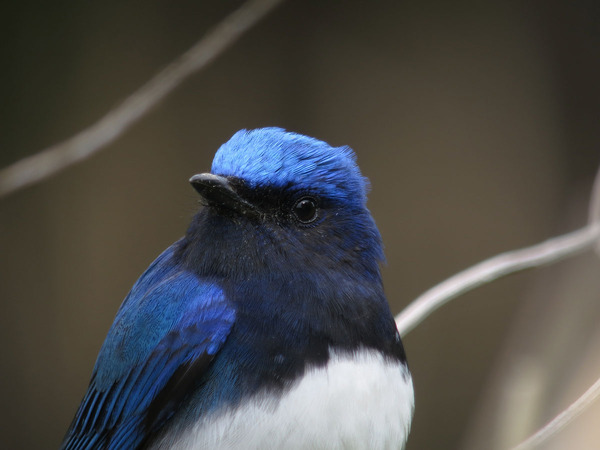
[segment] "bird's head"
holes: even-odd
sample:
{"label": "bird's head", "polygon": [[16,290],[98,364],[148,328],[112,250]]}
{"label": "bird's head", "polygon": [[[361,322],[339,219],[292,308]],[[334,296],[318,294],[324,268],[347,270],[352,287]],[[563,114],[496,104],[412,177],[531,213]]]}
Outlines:
{"label": "bird's head", "polygon": [[270,256],[281,264],[282,258],[299,264],[311,260],[331,265],[364,263],[378,273],[378,263],[383,257],[380,235],[366,206],[368,183],[359,170],[354,152],[348,147],[333,147],[322,141],[278,128],[264,128],[239,131],[217,151],[210,172],[193,176],[189,181],[201,196],[206,207],[196,219],[189,231],[199,240],[221,241],[219,254],[223,254],[223,246],[234,243],[243,255],[252,254],[253,248],[257,256],[267,267]]}

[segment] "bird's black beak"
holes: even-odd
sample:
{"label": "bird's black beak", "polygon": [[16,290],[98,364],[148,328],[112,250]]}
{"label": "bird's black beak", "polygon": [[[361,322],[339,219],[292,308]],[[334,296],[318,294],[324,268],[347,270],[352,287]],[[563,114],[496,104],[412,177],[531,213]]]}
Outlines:
{"label": "bird's black beak", "polygon": [[241,197],[226,177],[221,176],[208,173],[203,173],[192,176],[189,181],[194,188],[202,197],[207,205],[212,205],[225,208],[236,211],[242,214],[255,213],[256,207]]}

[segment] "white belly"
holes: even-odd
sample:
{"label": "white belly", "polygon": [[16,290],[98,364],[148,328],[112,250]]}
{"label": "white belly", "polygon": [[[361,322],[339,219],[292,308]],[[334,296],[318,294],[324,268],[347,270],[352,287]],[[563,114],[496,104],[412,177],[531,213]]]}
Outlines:
{"label": "white belly", "polygon": [[198,450],[203,449],[324,449],[402,449],[410,429],[414,405],[414,396],[411,376],[405,366],[387,361],[378,352],[362,351],[352,356],[332,354],[327,366],[309,371],[288,393],[276,401],[258,395],[251,401],[236,409],[225,412],[213,418],[201,420],[175,441],[172,436],[168,436],[157,446],[162,448]]}

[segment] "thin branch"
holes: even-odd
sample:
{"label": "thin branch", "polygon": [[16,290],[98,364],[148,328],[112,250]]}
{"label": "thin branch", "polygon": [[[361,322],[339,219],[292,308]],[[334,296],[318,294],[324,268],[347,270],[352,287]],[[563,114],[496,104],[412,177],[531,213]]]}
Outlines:
{"label": "thin branch", "polygon": [[593,247],[600,238],[600,225],[595,223],[574,232],[550,239],[539,244],[529,247],[501,254],[479,263],[453,276],[422,294],[400,313],[396,318],[396,324],[401,335],[406,335],[434,311],[454,298],[479,286],[514,272],[551,263],[576,254]]}
{"label": "thin branch", "polygon": [[110,111],[96,123],[63,142],[53,145],[36,154],[16,162],[0,171],[0,198],[32,184],[36,183],[70,166],[91,156],[113,141],[134,123],[142,117],[186,78],[196,71],[205,67],[283,0],[250,0],[227,17],[197,43],[130,96],[116,108]]}
{"label": "thin branch", "polygon": [[[446,303],[463,293],[508,274],[528,268],[544,265],[579,253],[593,247],[600,255],[600,168],[594,182],[590,203],[588,225],[580,230],[550,239],[534,246],[497,255],[455,275],[427,291],[415,300],[395,318],[400,335],[406,335],[434,311]],[[598,379],[583,395],[546,425],[511,450],[525,450],[535,447],[548,439],[577,417],[585,409],[600,397],[600,379]]]}
{"label": "thin branch", "polygon": [[[590,202],[588,224],[600,224],[600,169],[596,175],[592,189],[591,197]],[[600,238],[596,244],[595,249],[596,253],[600,256]]]}
{"label": "thin branch", "polygon": [[[600,377],[584,394],[547,424],[518,445],[512,450],[525,450],[533,448],[544,442],[563,428],[572,421],[597,399],[600,398]],[[600,169],[594,181],[590,202],[589,213],[588,227],[600,226]],[[596,253],[600,255],[600,238],[593,243]]]}
{"label": "thin branch", "polygon": [[544,442],[562,428],[572,421],[578,416],[600,396],[600,379],[598,379],[586,392],[566,409],[535,433],[515,447],[511,450],[526,450],[534,448]]}
{"label": "thin branch", "polygon": [[594,181],[590,201],[588,225],[580,230],[550,239],[534,246],[500,254],[477,264],[451,277],[422,294],[410,304],[395,318],[398,330],[402,336],[406,335],[434,311],[454,298],[479,286],[514,272],[551,263],[579,253],[590,248],[595,248],[600,255],[600,167]]}

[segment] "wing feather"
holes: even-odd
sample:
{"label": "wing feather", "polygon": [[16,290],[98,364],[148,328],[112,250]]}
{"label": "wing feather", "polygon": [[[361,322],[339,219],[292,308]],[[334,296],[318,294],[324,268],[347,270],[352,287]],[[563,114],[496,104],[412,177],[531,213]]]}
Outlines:
{"label": "wing feather", "polygon": [[136,284],[119,310],[98,357],[88,389],[61,447],[66,450],[106,448],[136,448],[169,419],[190,390],[195,386],[225,341],[235,320],[235,314],[218,285],[201,280],[171,263],[173,248],[164,253],[153,263]]}

